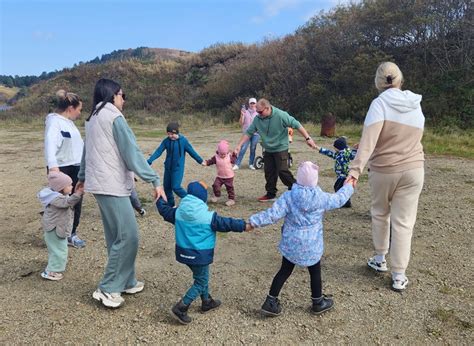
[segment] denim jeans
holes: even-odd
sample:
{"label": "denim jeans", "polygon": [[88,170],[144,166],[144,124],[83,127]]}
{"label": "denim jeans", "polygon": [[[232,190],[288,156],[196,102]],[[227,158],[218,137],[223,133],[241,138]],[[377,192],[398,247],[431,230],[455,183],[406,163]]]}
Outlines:
{"label": "denim jeans", "polygon": [[242,161],[248,147],[250,145],[249,165],[253,165],[255,160],[256,148],[260,138],[259,134],[255,134],[250,137],[250,139],[243,144],[239,153],[237,160],[235,164],[240,167]]}
{"label": "denim jeans", "polygon": [[183,298],[183,302],[186,306],[190,304],[199,296],[201,296],[201,299],[209,299],[209,290],[208,286],[209,278],[209,265],[187,265],[191,270],[193,274],[194,283],[189,289]]}

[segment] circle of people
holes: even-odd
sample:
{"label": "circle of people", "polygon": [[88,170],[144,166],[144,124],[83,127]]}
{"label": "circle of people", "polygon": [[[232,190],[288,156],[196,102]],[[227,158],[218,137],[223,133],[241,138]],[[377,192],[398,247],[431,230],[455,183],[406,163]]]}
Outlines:
{"label": "circle of people", "polygon": [[[401,291],[407,289],[408,279],[405,273],[410,259],[411,240],[424,178],[424,156],[421,141],[425,120],[421,108],[421,95],[402,90],[403,76],[397,65],[391,62],[384,62],[376,69],[375,85],[380,95],[372,101],[365,119],[360,143],[350,149],[344,136],[335,140],[333,150],[319,147],[297,119],[263,99],[250,98],[248,107],[242,107],[240,118],[243,134],[233,151],[225,139],[218,142],[216,154],[204,161],[179,129],[179,124],[171,121],[166,128],[167,135],[147,161],[138,146],[134,135],[122,113],[126,97],[121,85],[111,79],[100,79],[95,85],[92,111],[85,121],[85,142],[74,122],[81,115],[82,101],[78,95],[61,90],[56,93],[56,111],[46,116],[45,139],[45,155],[48,172],[48,185],[37,194],[44,209],[42,224],[48,252],[48,263],[41,275],[44,279],[56,281],[63,278],[68,256],[68,246],[81,249],[87,244],[77,234],[84,191],[93,194],[99,207],[105,235],[108,258],[103,277],[92,297],[111,309],[124,305],[124,294],[135,294],[144,290],[144,283],[136,278],[135,265],[138,246],[138,229],[134,208],[141,216],[145,214],[135,189],[135,176],[152,185],[157,209],[164,220],[175,225],[176,260],[191,269],[194,283],[171,309],[171,315],[184,325],[192,322],[187,310],[192,302],[201,297],[201,312],[213,311],[222,304],[211,296],[209,286],[209,267],[213,260],[217,232],[243,232],[273,224],[284,218],[279,246],[282,262],[261,308],[262,315],[277,316],[283,312],[278,295],[296,265],[309,268],[311,297],[310,312],[320,314],[333,308],[335,300],[323,294],[321,279],[321,259],[324,250],[323,235],[323,216],[325,211],[342,207],[351,207],[350,197],[364,168],[368,164],[374,255],[366,261],[369,268],[377,272],[388,272],[386,255],[390,256],[392,290]],[[186,153],[203,166],[215,165],[217,172],[209,202],[217,203],[224,185],[228,194],[227,206],[235,205],[234,174],[241,165],[246,149],[250,147],[249,168],[254,169],[255,151],[258,142],[262,144],[266,194],[257,199],[261,202],[274,202],[270,208],[252,215],[246,220],[221,216],[209,209],[207,186],[203,181],[191,181],[185,190],[181,185],[184,173]],[[333,159],[337,179],[334,185],[335,194],[324,192],[318,185],[318,164],[308,161],[299,164],[295,178],[288,167],[289,129],[297,130],[308,146]],[[150,165],[165,152],[163,183]],[[289,188],[276,199],[278,177]],[[180,197],[179,206],[175,205],[174,193]]]}

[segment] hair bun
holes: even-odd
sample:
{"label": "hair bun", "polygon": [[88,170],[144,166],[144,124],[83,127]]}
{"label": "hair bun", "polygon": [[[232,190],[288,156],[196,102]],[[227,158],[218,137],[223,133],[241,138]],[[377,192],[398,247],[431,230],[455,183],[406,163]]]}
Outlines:
{"label": "hair bun", "polygon": [[61,99],[65,99],[67,95],[67,92],[65,90],[61,89],[56,92],[56,96]]}
{"label": "hair bun", "polygon": [[389,74],[386,78],[387,84],[391,85],[393,81],[393,77],[390,75]]}

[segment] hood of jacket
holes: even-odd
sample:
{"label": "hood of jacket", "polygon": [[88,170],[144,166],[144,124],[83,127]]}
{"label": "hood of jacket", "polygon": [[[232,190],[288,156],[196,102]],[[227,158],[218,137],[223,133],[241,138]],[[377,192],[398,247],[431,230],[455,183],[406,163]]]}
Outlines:
{"label": "hood of jacket", "polygon": [[303,212],[311,212],[321,208],[317,203],[309,203],[310,201],[319,200],[318,195],[323,193],[319,186],[313,187],[305,186],[295,183],[292,187],[291,191],[289,191],[293,205]]}
{"label": "hood of jacket", "polygon": [[43,206],[44,207],[48,206],[54,199],[61,195],[59,192],[54,191],[48,187],[44,188],[37,194],[37,196]]}
{"label": "hood of jacket", "polygon": [[390,88],[379,95],[380,98],[391,108],[395,110],[400,113],[406,113],[414,110],[420,107],[420,104],[422,99],[422,95],[416,94],[412,92],[407,90],[403,91],[397,88]]}
{"label": "hood of jacket", "polygon": [[183,220],[189,222],[200,220],[200,216],[204,213],[208,213],[209,211],[208,205],[199,198],[188,193],[180,202],[179,206],[180,214]]}

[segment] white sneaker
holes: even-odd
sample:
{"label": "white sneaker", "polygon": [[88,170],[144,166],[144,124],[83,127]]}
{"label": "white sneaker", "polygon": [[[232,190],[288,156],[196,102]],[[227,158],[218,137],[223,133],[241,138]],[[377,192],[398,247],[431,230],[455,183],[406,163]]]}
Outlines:
{"label": "white sneaker", "polygon": [[125,300],[122,298],[120,293],[110,293],[104,292],[100,289],[98,289],[93,293],[92,297],[97,300],[101,302],[104,306],[112,308],[117,308],[124,304]]}
{"label": "white sneaker", "polygon": [[214,196],[210,198],[210,202],[213,203],[217,203],[218,199],[218,198]]}
{"label": "white sneaker", "polygon": [[239,169],[239,166],[237,165],[235,165],[231,168],[235,171]]}
{"label": "white sneaker", "polygon": [[388,270],[386,261],[381,262],[377,262],[375,259],[375,257],[372,257],[368,259],[367,264],[368,266],[378,272],[385,272]]}
{"label": "white sneaker", "polygon": [[235,205],[235,201],[233,200],[227,200],[229,201],[225,202],[226,206],[231,206]]}
{"label": "white sneaker", "polygon": [[249,165],[249,169],[254,170],[255,170],[257,169],[253,166],[255,165]]}
{"label": "white sneaker", "polygon": [[408,284],[408,278],[407,277],[400,279],[396,279],[392,280],[392,289],[398,292],[405,290]]}
{"label": "white sneaker", "polygon": [[129,294],[134,294],[143,291],[144,287],[144,282],[138,281],[137,282],[135,286],[124,290],[124,293]]}

